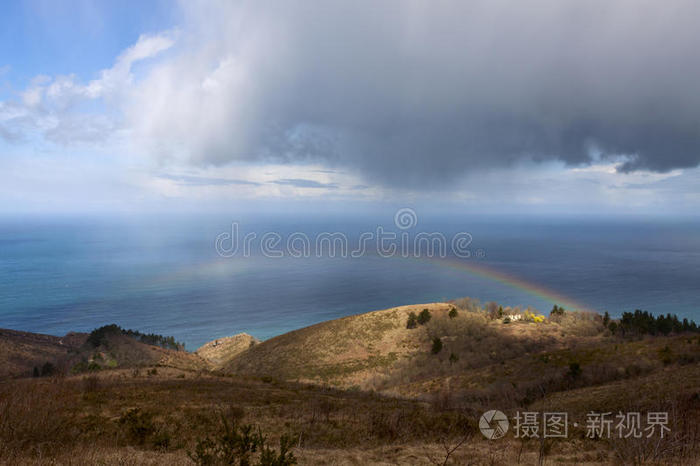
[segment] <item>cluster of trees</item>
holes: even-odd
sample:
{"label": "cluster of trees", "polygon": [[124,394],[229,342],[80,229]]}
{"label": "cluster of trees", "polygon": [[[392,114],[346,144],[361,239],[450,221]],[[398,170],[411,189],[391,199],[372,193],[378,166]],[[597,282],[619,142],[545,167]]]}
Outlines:
{"label": "cluster of trees", "polygon": [[655,316],[647,311],[636,310],[633,312],[624,312],[619,322],[611,321],[608,313],[606,312],[603,320],[607,327],[614,333],[619,333],[623,335],[667,335],[671,333],[694,332],[700,332],[700,330],[695,322],[686,318],[681,320],[674,314],[659,315]]}
{"label": "cluster of trees", "polygon": [[35,366],[33,369],[33,377],[45,377],[53,375],[56,371],[56,367],[50,362],[45,362],[41,367]]}
{"label": "cluster of trees", "polygon": [[550,317],[561,316],[565,315],[565,308],[559,306],[555,304],[550,312]]}
{"label": "cluster of trees", "polygon": [[413,312],[410,313],[407,322],[407,328],[410,329],[416,328],[418,325],[422,325],[426,324],[430,320],[432,316],[428,308],[422,310],[420,314],[417,315]]}
{"label": "cluster of trees", "polygon": [[129,329],[123,329],[119,326],[115,324],[110,324],[98,328],[92,331],[87,339],[87,343],[91,345],[95,348],[107,343],[107,337],[121,334],[137,340],[143,343],[160,347],[179,351],[184,350],[185,344],[177,341],[171,336],[165,336],[153,333],[149,334],[145,334],[135,330]]}

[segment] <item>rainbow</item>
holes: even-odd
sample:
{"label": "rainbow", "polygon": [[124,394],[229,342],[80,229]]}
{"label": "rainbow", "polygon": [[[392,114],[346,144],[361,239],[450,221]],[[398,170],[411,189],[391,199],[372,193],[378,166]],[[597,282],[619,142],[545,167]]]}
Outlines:
{"label": "rainbow", "polygon": [[[500,283],[511,288],[517,289],[548,302],[562,306],[569,310],[594,310],[572,298],[540,285],[503,272],[472,259],[463,259],[451,257],[407,257],[391,256],[396,260],[413,260],[439,267],[468,273],[470,275]],[[244,263],[219,258],[194,266],[189,266],[171,271],[152,280],[152,285],[175,280],[185,280],[193,274],[210,277],[228,275],[235,273],[244,273],[247,267]]]}
{"label": "rainbow", "polygon": [[554,304],[560,305],[570,310],[594,310],[587,306],[581,303],[576,300],[540,285],[494,269],[481,263],[476,263],[473,259],[445,258],[436,257],[431,258],[421,257],[418,260],[446,268],[468,273],[471,275],[501,283],[509,287],[520,290]]}

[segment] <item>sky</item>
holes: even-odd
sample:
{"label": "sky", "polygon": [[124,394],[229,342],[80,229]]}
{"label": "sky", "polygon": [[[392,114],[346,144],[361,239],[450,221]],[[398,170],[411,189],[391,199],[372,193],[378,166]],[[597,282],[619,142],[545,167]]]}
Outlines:
{"label": "sky", "polygon": [[693,0],[650,1],[642,0],[417,1],[413,0],[352,1],[150,1],[26,0],[0,4],[0,212],[216,211],[242,205],[363,206],[391,203],[449,206],[471,212],[504,213],[694,215],[700,207],[700,37],[697,31],[700,3]]}

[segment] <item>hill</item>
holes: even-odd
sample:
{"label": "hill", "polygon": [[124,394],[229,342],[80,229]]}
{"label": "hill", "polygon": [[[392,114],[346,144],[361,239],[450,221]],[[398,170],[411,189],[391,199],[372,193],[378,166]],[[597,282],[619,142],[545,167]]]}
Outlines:
{"label": "hill", "polygon": [[445,303],[425,304],[399,307],[352,316],[324,322],[287,333],[265,341],[239,354],[223,365],[223,371],[233,373],[245,373],[306,382],[321,382],[340,387],[347,387],[364,384],[372,377],[390,372],[404,360],[428,349],[430,344],[429,336],[423,331],[406,329],[406,322],[411,312],[418,313],[427,308],[436,318],[447,314],[451,306]]}
{"label": "hill", "polygon": [[[700,457],[700,336],[694,323],[637,312],[616,320],[598,314],[554,309],[548,319],[530,310],[482,306],[468,300],[397,307],[320,323],[260,343],[246,333],[208,343],[193,353],[159,346],[180,347],[173,339],[121,329],[114,325],[101,327],[90,334],[70,334],[62,338],[11,331],[0,332],[4,373],[23,376],[0,379],[0,464],[229,464],[232,455],[249,455],[251,464],[290,464],[290,453],[302,464],[534,464],[698,464]],[[510,431],[499,441],[485,439],[478,428],[480,415],[491,408],[503,411],[512,423],[521,412],[566,412],[570,430],[566,439],[518,438]],[[669,413],[669,431],[665,437],[591,438],[586,428],[591,411],[610,413]],[[29,377],[32,367],[50,357],[64,370],[45,377]],[[265,443],[266,461],[261,449],[241,451],[251,441]]]}
{"label": "hill", "polygon": [[245,333],[241,333],[233,336],[221,338],[206,343],[196,350],[195,353],[212,364],[213,368],[218,369],[238,355],[261,342],[254,337]]}
{"label": "hill", "polygon": [[115,326],[104,326],[90,333],[69,333],[63,337],[0,329],[0,380],[8,378],[61,375],[95,371],[104,369],[127,368],[135,368],[151,366],[159,366],[193,370],[207,370],[211,368],[210,363],[196,354],[165,348],[152,344],[145,343]]}
{"label": "hill", "polygon": [[6,329],[0,329],[0,379],[11,377],[31,376],[35,367],[40,369],[48,364],[52,367],[62,366],[69,358],[71,353],[76,351],[85,343],[88,334],[70,333],[63,337],[39,334]]}
{"label": "hill", "polygon": [[[459,303],[431,303],[397,307],[324,322],[275,337],[238,354],[222,366],[225,372],[251,374],[304,382],[320,383],[339,388],[373,389],[411,396],[433,392],[432,379],[449,378],[526,355],[547,350],[553,351],[567,346],[600,343],[604,325],[587,314],[573,314],[562,322],[520,322],[504,325],[502,319],[491,319],[481,310],[473,310],[471,302]],[[409,329],[408,320],[412,314],[419,317],[423,313],[430,319]],[[437,338],[440,343],[439,352],[432,349]]]}

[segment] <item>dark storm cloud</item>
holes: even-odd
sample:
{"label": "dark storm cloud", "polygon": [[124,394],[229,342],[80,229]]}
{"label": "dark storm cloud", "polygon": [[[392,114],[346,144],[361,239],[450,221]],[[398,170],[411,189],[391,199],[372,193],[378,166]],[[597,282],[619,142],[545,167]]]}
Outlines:
{"label": "dark storm cloud", "polygon": [[[450,183],[465,172],[507,166],[524,159],[539,161],[560,160],[572,165],[591,163],[592,158],[621,161],[620,171],[650,170],[658,171],[697,166],[700,160],[700,18],[700,1],[597,0],[465,1],[446,2],[385,0],[344,2],[264,2],[186,6],[191,52],[200,53],[198,61],[183,56],[181,64],[168,65],[179,74],[174,94],[205,87],[217,97],[179,95],[173,99],[157,97],[159,102],[197,102],[181,115],[170,106],[163,109],[155,132],[191,126],[187,146],[194,162],[220,164],[238,160],[300,162],[319,161],[329,166],[357,169],[370,179],[389,184],[413,183],[418,188]],[[199,46],[196,37],[206,38]]]}

